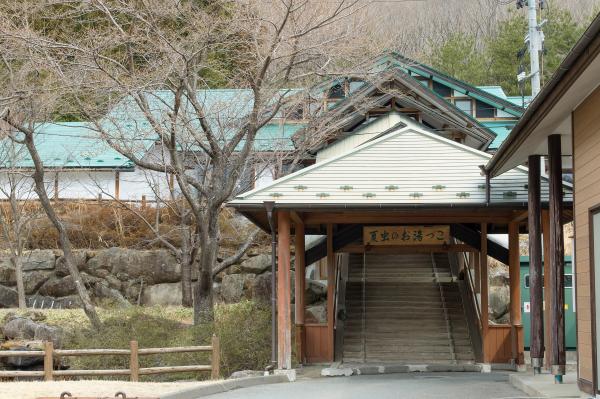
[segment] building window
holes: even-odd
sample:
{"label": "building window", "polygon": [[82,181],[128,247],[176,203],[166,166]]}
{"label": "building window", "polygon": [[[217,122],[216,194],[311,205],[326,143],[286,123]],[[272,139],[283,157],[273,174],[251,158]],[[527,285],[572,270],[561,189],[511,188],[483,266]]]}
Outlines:
{"label": "building window", "polygon": [[331,99],[337,99],[344,98],[345,96],[344,88],[342,84],[338,83],[331,87],[328,92],[328,98]]}
{"label": "building window", "polygon": [[443,97],[451,97],[452,93],[452,89],[438,82],[434,81],[432,82],[433,86],[432,87],[434,91],[435,92],[439,95]]}
{"label": "building window", "polygon": [[494,118],[495,116],[495,107],[477,100],[476,101],[476,117],[479,118]]}
{"label": "building window", "polygon": [[460,109],[463,112],[471,116],[473,115],[473,107],[472,100],[470,99],[455,99],[455,103],[456,107]]}

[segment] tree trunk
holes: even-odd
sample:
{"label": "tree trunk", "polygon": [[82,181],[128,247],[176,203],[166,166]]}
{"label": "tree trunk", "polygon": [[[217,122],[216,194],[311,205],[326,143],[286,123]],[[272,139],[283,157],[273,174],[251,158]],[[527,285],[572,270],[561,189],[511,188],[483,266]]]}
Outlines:
{"label": "tree trunk", "polygon": [[214,316],[212,286],[213,281],[212,276],[212,271],[216,263],[217,259],[219,245],[218,240],[219,238],[218,211],[214,210],[206,212],[205,217],[207,225],[202,229],[201,248],[198,279],[194,293],[194,324],[199,324],[214,321]]}
{"label": "tree trunk", "polygon": [[21,256],[17,254],[13,254],[12,259],[13,266],[15,267],[16,281],[17,285],[18,303],[19,309],[26,309],[26,304],[25,291],[23,278],[22,261]]}
{"label": "tree trunk", "polygon": [[44,168],[34,143],[33,138],[33,133],[27,133],[25,136],[25,143],[34,163],[34,169],[33,178],[35,185],[34,189],[46,214],[59,234],[59,240],[67,267],[72,278],[85,313],[94,327],[98,329],[101,325],[100,320],[82,279],[79,271],[74,261],[72,251],[70,240],[64,226],[55,212],[47,194],[44,179]]}
{"label": "tree trunk", "polygon": [[[193,307],[192,280],[192,261],[189,249],[185,243],[182,248],[181,265],[181,276],[182,298],[182,305],[185,307]],[[186,240],[187,236],[182,239]]]}

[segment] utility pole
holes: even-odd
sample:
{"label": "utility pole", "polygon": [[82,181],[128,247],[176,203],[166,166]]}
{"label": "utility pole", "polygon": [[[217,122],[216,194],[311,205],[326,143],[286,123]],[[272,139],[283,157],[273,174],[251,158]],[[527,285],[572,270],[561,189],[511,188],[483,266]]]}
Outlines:
{"label": "utility pole", "polygon": [[541,49],[541,41],[540,28],[538,27],[537,16],[537,0],[528,0],[528,14],[529,36],[530,64],[530,68],[532,92],[532,98],[535,98],[539,92],[541,88],[539,57]]}
{"label": "utility pole", "polygon": [[[528,34],[525,39],[525,43],[529,51],[530,57],[530,72],[528,76],[523,72],[518,75],[519,84],[525,80],[530,78],[532,91],[531,95],[533,100],[540,91],[541,87],[540,54],[543,44],[544,36],[542,31],[542,27],[545,22],[538,24],[537,15],[537,6],[538,0],[527,0],[528,16]],[[523,8],[525,4],[525,0],[517,0],[517,8]]]}

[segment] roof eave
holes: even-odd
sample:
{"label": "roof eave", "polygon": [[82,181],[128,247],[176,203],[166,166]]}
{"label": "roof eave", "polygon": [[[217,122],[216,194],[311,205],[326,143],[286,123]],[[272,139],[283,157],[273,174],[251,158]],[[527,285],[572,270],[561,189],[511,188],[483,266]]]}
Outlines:
{"label": "roof eave", "polygon": [[[508,161],[513,153],[529,136],[561,97],[573,84],[585,69],[588,64],[600,54],[600,14],[599,13],[586,31],[565,58],[550,80],[532,102],[523,115],[486,166],[486,170],[490,173],[491,177],[497,176],[501,170]],[[574,76],[567,77],[570,72]],[[592,44],[596,46],[591,48]]]}

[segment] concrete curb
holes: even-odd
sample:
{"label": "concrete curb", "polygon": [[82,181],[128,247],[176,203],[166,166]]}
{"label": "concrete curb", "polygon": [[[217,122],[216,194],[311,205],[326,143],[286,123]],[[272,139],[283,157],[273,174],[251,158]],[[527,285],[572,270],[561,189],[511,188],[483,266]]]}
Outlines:
{"label": "concrete curb", "polygon": [[254,386],[290,382],[288,375],[271,375],[267,376],[251,377],[219,381],[214,383],[192,388],[161,396],[160,399],[192,399],[209,396],[214,394],[221,393],[237,389],[252,387]]}
{"label": "concrete curb", "polygon": [[337,367],[326,368],[322,370],[321,375],[325,377],[360,375],[393,374],[400,373],[431,372],[484,372],[482,365],[478,364],[455,365],[451,364],[395,365],[391,365],[380,365],[350,366],[345,367],[341,365]]}
{"label": "concrete curb", "polygon": [[516,388],[524,392],[531,397],[538,398],[559,398],[563,399],[570,398],[580,398],[582,394],[578,389],[576,383],[566,383],[561,385],[553,384],[552,380],[553,376],[548,374],[542,375],[543,381],[539,376],[535,377],[517,373],[509,374],[509,383]]}

